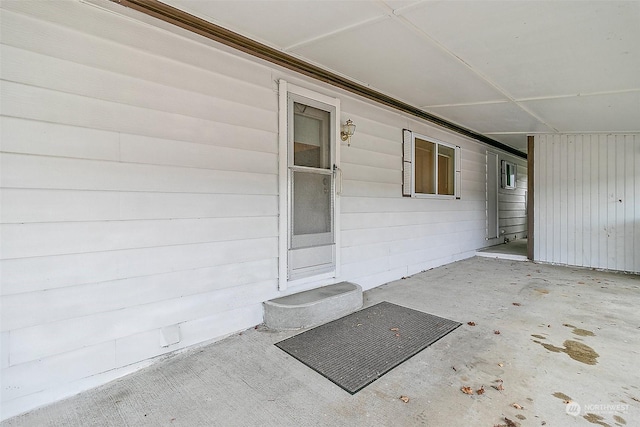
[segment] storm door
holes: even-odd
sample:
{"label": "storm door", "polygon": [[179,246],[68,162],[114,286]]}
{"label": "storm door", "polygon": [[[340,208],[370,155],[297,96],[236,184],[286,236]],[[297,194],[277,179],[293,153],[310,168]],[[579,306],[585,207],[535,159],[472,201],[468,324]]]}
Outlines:
{"label": "storm door", "polygon": [[498,160],[498,154],[487,151],[486,156],[486,202],[487,234],[486,239],[490,240],[498,238],[499,218],[498,187],[500,170]]}
{"label": "storm door", "polygon": [[288,99],[288,172],[289,204],[288,279],[292,280],[317,275],[335,270],[335,170],[335,107],[290,93]]}

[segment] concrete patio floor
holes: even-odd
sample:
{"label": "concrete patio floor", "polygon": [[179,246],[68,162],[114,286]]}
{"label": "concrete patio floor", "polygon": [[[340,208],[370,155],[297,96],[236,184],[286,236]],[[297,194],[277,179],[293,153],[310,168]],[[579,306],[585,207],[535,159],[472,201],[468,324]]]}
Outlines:
{"label": "concrete patio floor", "polygon": [[519,239],[510,242],[501,244],[478,250],[476,256],[520,261],[527,261],[527,239]]}
{"label": "concrete patio floor", "polygon": [[[352,396],[273,345],[295,332],[273,332],[260,327],[239,333],[219,342],[167,357],[148,368],[101,387],[4,422],[2,426],[454,426],[483,426],[506,425],[505,417],[522,426],[640,426],[640,276],[475,257],[390,283],[365,293],[365,306],[387,301],[461,322],[464,325]],[[476,391],[484,386],[484,394],[467,395],[460,390],[465,385]],[[567,406],[563,400],[570,399],[581,406]],[[503,383],[503,391],[492,387]],[[407,404],[398,397],[408,396]]]}

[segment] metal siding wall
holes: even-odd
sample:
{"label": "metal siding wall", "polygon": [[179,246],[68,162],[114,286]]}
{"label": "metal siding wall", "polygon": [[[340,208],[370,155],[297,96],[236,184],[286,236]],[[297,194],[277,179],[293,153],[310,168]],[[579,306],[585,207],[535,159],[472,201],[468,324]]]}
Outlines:
{"label": "metal siding wall", "polygon": [[633,272],[640,272],[640,135],[536,135],[535,140],[535,153],[534,178],[536,182],[534,211],[535,221],[534,257],[536,261]]}

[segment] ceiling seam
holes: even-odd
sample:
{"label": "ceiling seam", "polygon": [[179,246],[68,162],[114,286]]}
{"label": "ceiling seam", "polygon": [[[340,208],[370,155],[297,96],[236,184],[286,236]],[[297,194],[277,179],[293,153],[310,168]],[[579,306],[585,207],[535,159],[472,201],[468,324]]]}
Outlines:
{"label": "ceiling seam", "polygon": [[518,102],[522,102],[544,100],[548,100],[568,98],[585,97],[620,94],[640,92],[640,89],[634,89],[626,89],[607,91],[598,92],[582,93],[563,95],[547,96],[537,97],[521,98],[517,99]]}
{"label": "ceiling seam", "polygon": [[389,18],[389,15],[382,15],[345,27],[314,37],[310,38],[283,48],[283,50],[288,52],[308,45],[318,41],[333,37],[333,36],[356,29],[362,27],[366,27],[367,25],[371,25]]}
{"label": "ceiling seam", "polygon": [[[585,97],[611,95],[640,92],[640,89],[624,89],[622,90],[606,91],[600,92],[582,93],[562,95],[547,96],[518,98],[513,101],[515,102],[522,102],[537,101]],[[452,107],[477,106],[484,105],[492,105],[510,102],[506,100],[497,100],[495,101],[484,101],[464,103],[444,104],[424,105],[419,107],[425,109],[429,108]]]}
{"label": "ceiling seam", "polygon": [[550,129],[552,129],[558,132],[558,130],[529,109],[519,104],[517,100],[506,91],[487,77],[477,70],[463,59],[438,41],[416,25],[403,16],[394,14],[391,18],[397,21],[406,28],[424,38],[435,45],[435,46],[448,55],[454,58],[484,82],[488,84],[504,96],[522,110]]}

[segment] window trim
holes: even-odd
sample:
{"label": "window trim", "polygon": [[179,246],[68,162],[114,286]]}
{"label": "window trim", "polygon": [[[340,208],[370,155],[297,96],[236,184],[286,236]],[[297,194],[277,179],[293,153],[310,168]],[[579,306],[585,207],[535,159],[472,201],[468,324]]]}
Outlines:
{"label": "window trim", "polygon": [[[403,129],[403,196],[408,197],[424,199],[461,199],[461,147],[444,141],[421,134],[416,133],[407,129]],[[435,144],[436,148],[435,177],[435,189],[437,193],[438,187],[437,181],[438,175],[438,167],[437,154],[439,151],[437,147],[440,145],[453,149],[455,154],[454,161],[454,195],[442,194],[435,194],[419,193],[415,191],[415,179],[416,175],[415,170],[415,163],[416,138]]]}

